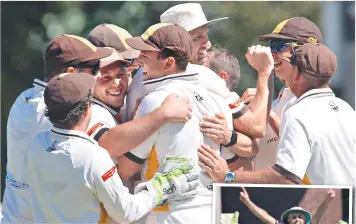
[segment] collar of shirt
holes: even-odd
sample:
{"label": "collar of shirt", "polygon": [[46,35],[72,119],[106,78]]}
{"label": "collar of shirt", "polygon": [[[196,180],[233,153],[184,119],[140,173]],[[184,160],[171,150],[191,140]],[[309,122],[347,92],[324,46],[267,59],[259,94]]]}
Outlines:
{"label": "collar of shirt", "polygon": [[97,142],[92,138],[86,134],[86,133],[74,130],[64,129],[63,129],[56,127],[52,126],[51,131],[53,133],[57,135],[65,136],[69,138],[78,138],[86,140],[92,143],[97,145]]}
{"label": "collar of shirt", "polygon": [[329,88],[321,88],[317,89],[313,89],[308,91],[298,98],[295,103],[296,104],[303,100],[311,98],[321,97],[330,96],[335,97],[335,95],[331,89]]}
{"label": "collar of shirt", "polygon": [[94,98],[92,98],[92,102],[104,108],[110,112],[113,116],[115,116],[119,113],[117,111],[112,108],[108,106],[102,102]]}
{"label": "collar of shirt", "polygon": [[156,89],[168,83],[172,80],[178,80],[185,81],[189,81],[190,83],[197,84],[199,83],[199,79],[198,74],[200,73],[195,72],[191,71],[193,72],[187,72],[169,75],[164,76],[159,78],[143,81],[143,85],[146,90],[147,94],[151,93],[152,92]]}
{"label": "collar of shirt", "polygon": [[47,85],[47,83],[42,81],[38,79],[34,79],[33,84],[34,88],[39,90],[40,91],[44,91]]}

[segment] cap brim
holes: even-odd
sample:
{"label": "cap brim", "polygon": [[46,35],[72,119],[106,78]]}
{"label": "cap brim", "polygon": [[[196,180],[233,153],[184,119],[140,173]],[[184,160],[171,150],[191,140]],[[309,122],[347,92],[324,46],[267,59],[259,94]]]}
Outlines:
{"label": "cap brim", "polygon": [[91,55],[86,58],[81,62],[86,62],[94,60],[99,60],[106,57],[110,56],[113,52],[113,50],[111,49],[99,47],[97,47],[95,52]]}
{"label": "cap brim", "polygon": [[290,214],[298,212],[303,213],[306,219],[306,222],[305,223],[307,224],[311,222],[312,216],[311,218],[311,213],[307,212],[309,211],[298,209],[291,209],[293,210],[288,210],[282,214],[281,220],[283,223],[283,220],[287,218]]}
{"label": "cap brim", "polygon": [[223,18],[219,18],[208,21],[204,23],[198,24],[196,24],[193,26],[185,28],[188,32],[200,27],[206,25],[210,25],[220,21],[228,19],[230,17],[221,17]]}
{"label": "cap brim", "polygon": [[134,37],[132,38],[128,38],[125,40],[128,45],[132,48],[141,51],[155,51],[159,52],[160,50],[144,42],[142,38],[140,37]]}
{"label": "cap brim", "polygon": [[120,53],[123,57],[125,59],[135,59],[139,56],[141,52],[138,50],[131,48],[128,49]]}
{"label": "cap brim", "polygon": [[115,50],[113,50],[112,54],[107,57],[100,59],[100,68],[102,68],[106,66],[115,62],[121,62],[125,65],[128,65],[132,64],[128,61],[124,59],[122,54]]}
{"label": "cap brim", "polygon": [[297,41],[297,39],[283,35],[274,33],[270,33],[272,34],[267,34],[259,37],[260,42],[261,41],[278,40],[296,41]]}

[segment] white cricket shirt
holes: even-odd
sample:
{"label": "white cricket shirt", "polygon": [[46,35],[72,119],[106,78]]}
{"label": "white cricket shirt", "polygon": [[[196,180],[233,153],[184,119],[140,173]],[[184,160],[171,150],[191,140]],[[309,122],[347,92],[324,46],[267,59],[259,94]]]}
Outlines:
{"label": "white cricket shirt", "polygon": [[37,135],[31,146],[27,156],[28,172],[33,198],[33,204],[32,209],[34,222],[39,223],[103,223],[107,221],[112,222],[127,223],[135,221],[150,211],[155,205],[154,198],[146,191],[142,191],[135,195],[131,195],[126,187],[124,187],[120,178],[107,150],[99,146],[96,141],[84,133],[79,131],[60,129],[52,126],[51,131],[44,132]]}
{"label": "white cricket shirt", "polygon": [[198,164],[198,158],[197,149],[203,143],[208,144],[219,153],[219,149],[222,148],[222,155],[226,160],[234,161],[238,158],[230,150],[220,146],[202,135],[199,124],[203,115],[214,115],[219,112],[224,114],[230,129],[232,129],[232,117],[230,109],[223,99],[219,96],[198,85],[199,81],[199,73],[186,72],[185,73],[170,75],[155,79],[147,80],[143,83],[146,90],[149,94],[144,97],[136,113],[136,118],[146,115],[161,105],[165,98],[172,93],[187,97],[191,102],[193,107],[192,118],[186,123],[168,123],[162,127],[136,148],[125,154],[129,159],[139,164],[145,164],[142,173],[142,179],[146,180],[151,179],[155,172],[167,172],[178,166],[183,160],[192,159],[196,162],[195,169],[201,172],[200,178],[202,185],[197,196],[193,199],[176,201],[172,200],[169,204],[158,209],[155,211],[169,211],[169,214],[155,214],[157,218],[155,222],[160,223],[185,223],[184,220],[189,220],[189,223],[198,223],[193,220],[200,220],[203,224],[205,219],[210,219],[211,209],[207,209],[199,218],[196,214],[200,207],[208,206],[208,208],[212,205],[212,193],[211,189],[212,181],[208,174],[201,170]]}
{"label": "white cricket shirt", "polygon": [[40,132],[49,130],[52,125],[48,118],[43,115],[46,108],[43,97],[44,90],[47,84],[37,79],[35,79],[33,83],[33,88],[27,89],[18,96],[15,102],[12,106],[8,117],[7,128],[7,162],[6,169],[7,173],[6,178],[6,185],[3,199],[2,210],[3,218],[1,223],[21,223],[32,222],[28,179],[27,173],[27,169],[25,165],[25,156],[34,137]]}
{"label": "white cricket shirt", "polygon": [[325,185],[353,185],[355,182],[355,138],[356,128],[355,111],[344,101],[336,97],[330,88],[323,88],[308,91],[296,100],[295,104],[285,112],[282,118],[281,124],[279,149],[277,157],[276,169],[293,179],[302,180],[304,184]]}

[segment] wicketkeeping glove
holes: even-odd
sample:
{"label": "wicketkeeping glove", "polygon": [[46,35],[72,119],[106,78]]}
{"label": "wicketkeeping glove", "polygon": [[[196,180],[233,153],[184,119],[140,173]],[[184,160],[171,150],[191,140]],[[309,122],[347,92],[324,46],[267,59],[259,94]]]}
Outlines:
{"label": "wicketkeeping glove", "polygon": [[194,165],[192,161],[187,161],[178,167],[169,172],[157,174],[151,180],[139,184],[135,187],[134,192],[135,194],[143,190],[148,190],[151,194],[155,196],[155,200],[156,206],[162,205],[170,199],[184,195],[188,194],[192,196],[197,193],[197,188],[200,183],[199,176],[199,172],[193,170]]}
{"label": "wicketkeeping glove", "polygon": [[236,211],[235,213],[222,213],[220,217],[220,224],[238,224],[239,212]]}

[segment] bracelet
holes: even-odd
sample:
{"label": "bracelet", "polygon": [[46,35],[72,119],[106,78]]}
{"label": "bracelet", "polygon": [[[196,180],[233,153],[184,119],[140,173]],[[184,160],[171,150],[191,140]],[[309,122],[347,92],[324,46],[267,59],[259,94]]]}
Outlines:
{"label": "bracelet", "polygon": [[232,131],[232,133],[230,141],[227,145],[223,145],[225,148],[226,146],[226,148],[236,144],[238,135],[237,134],[236,132]]}

